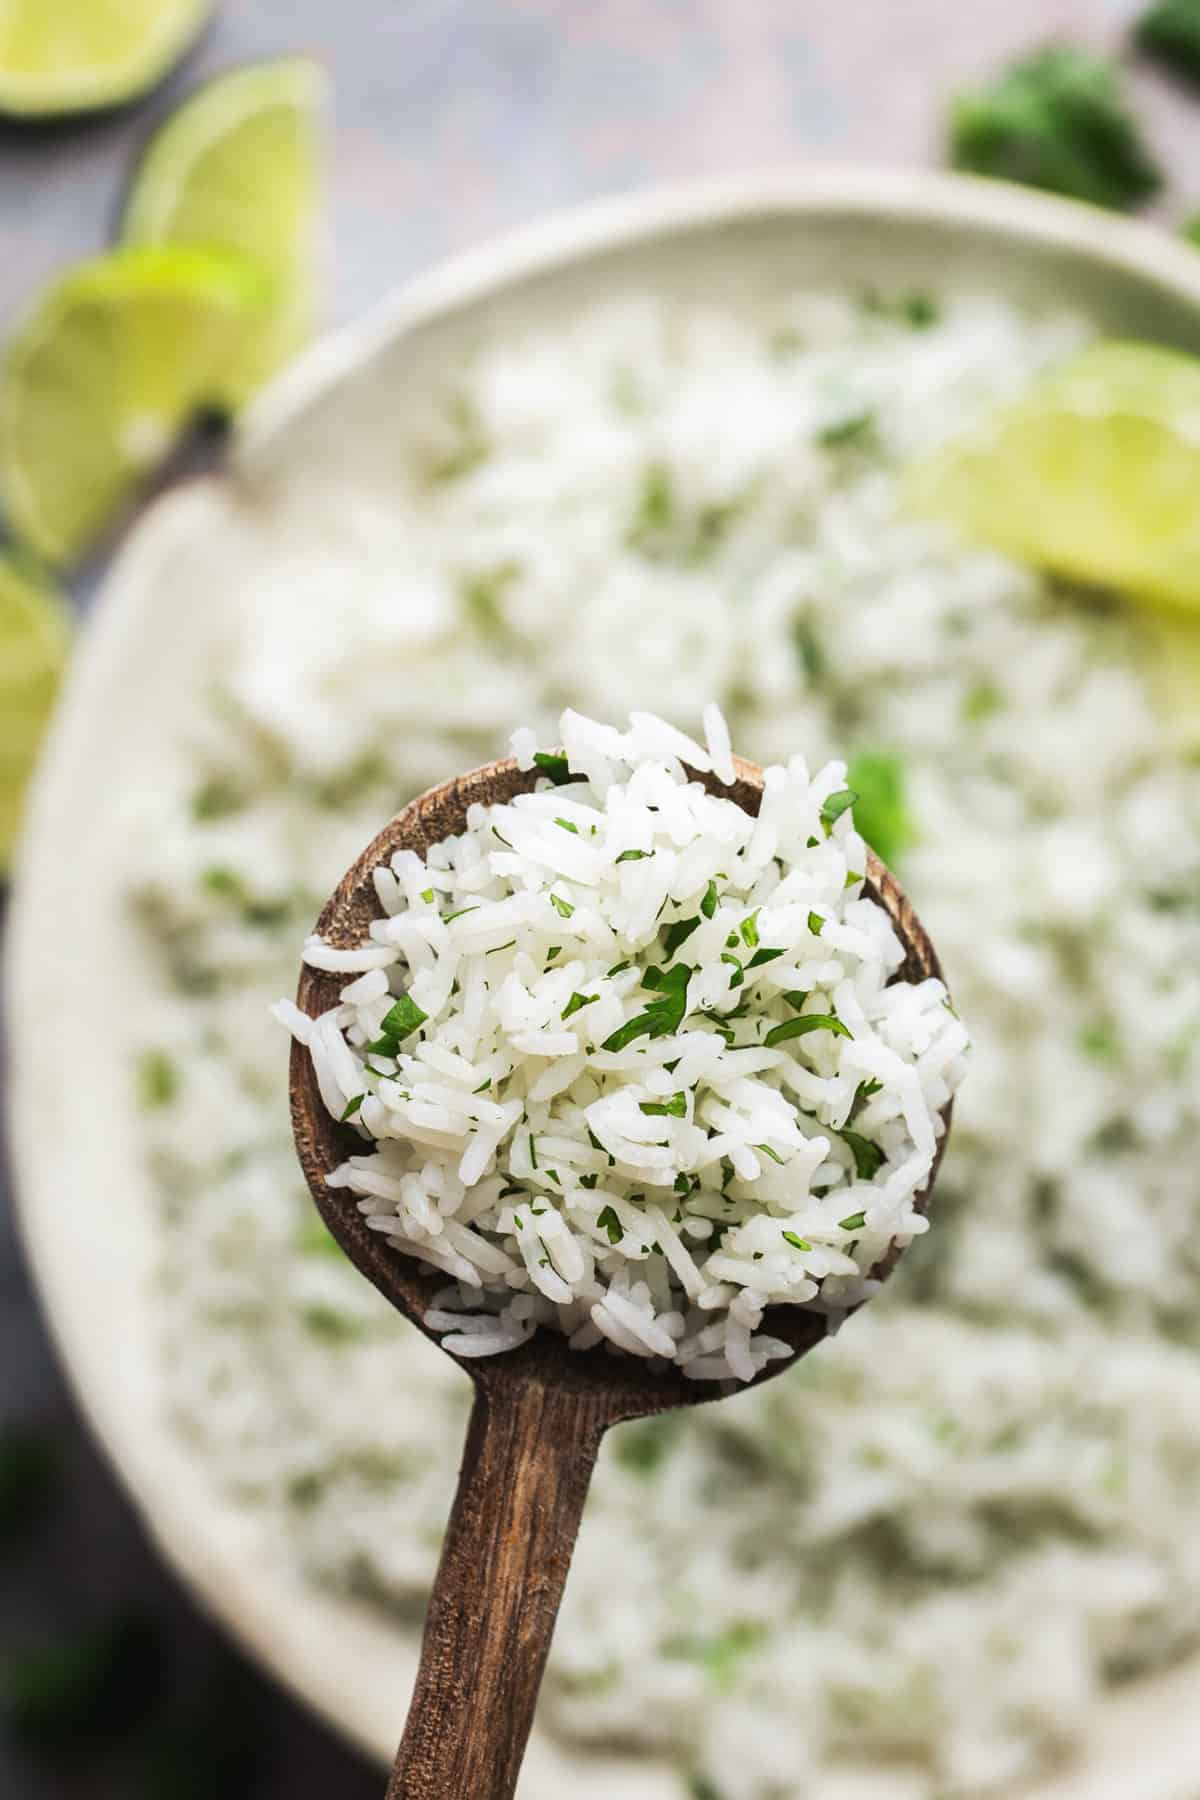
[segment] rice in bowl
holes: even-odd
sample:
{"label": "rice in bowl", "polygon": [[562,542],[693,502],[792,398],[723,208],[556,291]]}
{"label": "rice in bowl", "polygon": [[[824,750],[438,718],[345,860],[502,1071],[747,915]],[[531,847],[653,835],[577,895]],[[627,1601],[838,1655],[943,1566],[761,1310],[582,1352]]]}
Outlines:
{"label": "rice in bowl", "polygon": [[[182,740],[133,896],[162,966],[162,1004],[139,1075],[162,1204],[164,1366],[174,1419],[210,1478],[259,1519],[264,1545],[407,1630],[419,1619],[460,1449],[467,1384],[332,1251],[293,1162],[279,1037],[265,1007],[292,984],[297,939],[383,815],[450,772],[484,762],[517,718],[550,744],[564,703],[605,717],[650,708],[695,733],[703,699],[719,698],[738,746],[760,761],[850,752],[857,822],[895,864],[935,940],[976,1045],[938,1195],[937,1227],[850,1330],[783,1380],[674,1420],[622,1428],[602,1457],[551,1660],[541,1719],[564,1745],[632,1745],[719,1800],[808,1800],[848,1761],[875,1760],[919,1797],[1001,1795],[1070,1752],[1113,1684],[1163,1666],[1200,1642],[1198,1267],[1200,1072],[1200,785],[1161,706],[1138,621],[907,518],[897,497],[903,463],[1081,343],[1079,323],[962,294],[911,309],[904,298],[800,294],[758,315],[650,303],[591,311],[569,328],[487,348],[419,427],[417,449],[386,495],[309,490],[288,503],[292,552],[225,655],[217,696]],[[398,1359],[422,1406],[394,1405]],[[343,630],[332,655],[326,625],[334,593]]]}

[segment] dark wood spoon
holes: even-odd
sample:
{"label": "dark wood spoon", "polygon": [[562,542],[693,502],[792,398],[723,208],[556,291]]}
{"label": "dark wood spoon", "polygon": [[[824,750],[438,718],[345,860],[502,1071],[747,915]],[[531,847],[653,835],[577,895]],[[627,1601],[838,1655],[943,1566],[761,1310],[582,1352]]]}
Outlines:
{"label": "dark wood spoon", "polygon": [[[601,1438],[616,1423],[718,1398],[726,1388],[604,1350],[570,1351],[565,1337],[541,1328],[519,1349],[497,1357],[458,1360],[475,1384],[475,1398],[456,1495],[428,1608],[418,1678],[388,1791],[389,1800],[509,1800],[515,1790],[564,1584]],[[322,1218],[351,1261],[429,1338],[423,1315],[447,1278],[398,1253],[366,1225],[353,1194],[326,1186],[326,1176],[364,1145],[361,1137],[329,1116],[321,1100],[307,1050],[294,1043],[290,1071],[292,1121],[300,1160]],[[425,854],[432,845],[464,830],[469,806],[506,801],[534,787],[539,774],[506,759],[457,778],[414,800],[383,829],[343,879],[318,920],[319,935],[339,947],[359,946],[380,913],[371,871],[401,848]],[[907,956],[895,979],[918,980],[942,974],[932,945],[891,873],[871,854],[865,891],[887,909]],[[794,1356],[769,1363],[756,1380],[772,1379],[823,1339],[822,1316],[800,1307],[770,1307],[763,1327],[790,1345]],[[297,1005],[312,1017],[333,1007],[348,977],[303,968]],[[702,775],[705,785],[757,814],[763,771],[739,758],[732,789]],[[918,1202],[924,1209],[946,1139],[943,1132],[931,1177]],[[873,1273],[887,1275],[899,1254],[894,1248]]]}

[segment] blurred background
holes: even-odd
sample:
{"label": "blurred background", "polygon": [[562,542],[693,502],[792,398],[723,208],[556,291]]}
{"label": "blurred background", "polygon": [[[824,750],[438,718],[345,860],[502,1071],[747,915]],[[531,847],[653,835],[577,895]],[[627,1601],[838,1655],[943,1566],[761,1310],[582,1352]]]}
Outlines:
{"label": "blurred background", "polygon": [[[606,0],[225,0],[188,58],[138,103],[70,121],[17,121],[0,127],[0,320],[8,330],[54,277],[107,243],[139,144],[194,83],[246,59],[300,53],[320,59],[331,75],[329,319],[350,319],[434,259],[550,208],[655,181],[815,159],[895,165],[944,162],[947,95],[1055,34],[1104,50],[1122,39],[1134,8],[1117,0],[976,0],[967,8],[924,0]],[[6,1672],[7,1722],[0,1725],[0,1796],[34,1800],[197,1800],[227,1792],[263,1800],[376,1797],[379,1779],[248,1668],[163,1570],[118,1485],[80,1423],[43,1328],[0,1181],[0,1658]],[[1195,170],[1196,104],[1147,62],[1128,74],[1146,136],[1166,170]],[[1200,179],[1191,194],[1169,185],[1158,205],[1175,217],[1200,198]],[[99,559],[93,557],[73,596],[86,607]]]}

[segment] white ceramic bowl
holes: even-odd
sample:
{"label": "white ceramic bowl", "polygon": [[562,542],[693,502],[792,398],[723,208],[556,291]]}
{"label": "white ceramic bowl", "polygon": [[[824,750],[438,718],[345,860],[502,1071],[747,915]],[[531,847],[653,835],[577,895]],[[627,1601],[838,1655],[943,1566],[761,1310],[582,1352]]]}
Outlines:
{"label": "white ceramic bowl", "polygon": [[[152,509],[124,546],[84,638],[34,792],[10,927],[11,1121],[25,1239],[56,1340],[87,1413],[170,1563],[253,1654],[350,1737],[383,1759],[396,1741],[413,1672],[415,1648],[348,1606],[313,1591],[263,1553],[254,1525],[220,1502],[162,1423],[149,1275],[154,1241],[127,1071],[145,975],[121,900],[133,819],[127,799],[145,784],[215,638],[247,606],[279,548],[271,518],[319,473],[335,445],[343,473],[367,487],[384,482],[414,397],[438,382],[464,348],[514,322],[549,324],[578,305],[625,288],[748,297],[812,280],[879,284],[985,282],[1015,298],[1062,300],[1106,329],[1200,349],[1200,254],[1145,228],[1019,190],[943,176],[826,169],[723,180],[594,205],[487,245],[410,284],[371,318],[318,346],[270,392],[243,426],[227,474],[167,497]],[[1197,1762],[1190,1719],[1200,1711],[1200,1670],[1186,1668],[1105,1701],[1086,1766],[1035,1790],[1042,1800],[1181,1800]],[[575,1800],[678,1800],[678,1782],[650,1763],[567,1760],[536,1736],[521,1789],[524,1800],[555,1800],[568,1784]],[[92,1044],[86,1077],[60,1098],[61,1042]],[[869,1795],[904,1800],[903,1780],[824,1788],[823,1800]]]}

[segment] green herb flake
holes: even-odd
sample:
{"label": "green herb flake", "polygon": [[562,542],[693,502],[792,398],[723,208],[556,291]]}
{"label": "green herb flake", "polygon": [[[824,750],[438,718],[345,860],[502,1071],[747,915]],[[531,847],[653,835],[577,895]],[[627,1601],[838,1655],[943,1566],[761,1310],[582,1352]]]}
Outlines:
{"label": "green herb flake", "polygon": [[860,1211],[847,1216],[839,1221],[839,1228],[849,1232],[861,1230],[865,1224],[865,1213]]}
{"label": "green herb flake", "polygon": [[598,1184],[599,1176],[596,1172],[582,1174],[579,1179],[579,1185],[586,1190],[594,1190]]}
{"label": "green herb flake", "polygon": [[768,1144],[763,1143],[754,1145],[753,1148],[773,1161],[778,1165],[784,1166],[785,1159]]}
{"label": "green herb flake", "polygon": [[757,924],[760,908],[756,908],[753,912],[741,921],[738,929],[742,940],[746,947],[752,950],[758,947],[759,941]]}
{"label": "green herb flake", "polygon": [[783,1239],[794,1247],[803,1252],[810,1252],[813,1247],[811,1242],[788,1230],[783,1230],[782,1235]]}
{"label": "green herb flake", "polygon": [[345,1123],[354,1118],[359,1111],[366,1096],[361,1093],[352,1098],[347,1104],[340,1117],[340,1122]]}
{"label": "green herb flake", "polygon": [[807,921],[809,932],[819,937],[822,933],[827,920],[818,913],[810,910]]}
{"label": "green herb flake", "polygon": [[951,110],[949,151],[953,166],[983,175],[1011,180],[1118,210],[1133,210],[1160,189],[1162,176],[1125,97],[1119,67],[1109,59],[1067,44],[1050,44],[1012,64],[990,83],[959,95]]}
{"label": "green herb flake", "polygon": [[606,979],[611,979],[629,969],[633,966],[631,961],[627,960],[614,965],[606,973]]}
{"label": "green herb flake", "polygon": [[802,1011],[810,995],[808,991],[788,990],[781,995],[787,1004],[797,1011]]}
{"label": "green herb flake", "polygon": [[611,1205],[606,1205],[599,1214],[596,1222],[598,1227],[606,1232],[611,1245],[617,1245],[623,1240],[624,1232],[617,1214]]}
{"label": "green herb flake", "polygon": [[764,1041],[765,1047],[773,1047],[781,1043],[802,1037],[816,1031],[828,1030],[836,1035],[851,1039],[853,1035],[842,1020],[831,1014],[808,1014],[779,1023],[767,1032]]}
{"label": "green herb flake", "polygon": [[875,1144],[854,1131],[843,1127],[839,1134],[852,1153],[857,1177],[862,1180],[872,1180],[885,1160],[883,1151]]}
{"label": "green herb flake", "polygon": [[873,410],[865,409],[832,422],[817,431],[817,442],[824,448],[865,447],[875,439],[877,425],[876,415]]}
{"label": "green herb flake", "polygon": [[820,816],[828,832],[839,818],[855,804],[859,796],[853,788],[847,787],[831,794],[822,805]]}
{"label": "green herb flake", "polygon": [[564,919],[569,919],[575,911],[574,905],[560,898],[557,894],[550,892],[549,898],[557,913]]}
{"label": "green herb flake", "polygon": [[546,962],[547,966],[557,959],[562,951],[562,946],[556,945],[549,948],[546,957]]}
{"label": "green herb flake", "polygon": [[432,888],[427,888],[421,892],[420,898],[427,904],[433,904],[435,899],[435,890]]}
{"label": "green herb flake", "polygon": [[615,860],[618,865],[623,863],[646,859],[653,856],[656,852],[630,848],[620,853]]}
{"label": "green herb flake", "polygon": [[473,1095],[477,1095],[485,1092],[491,1088],[492,1084],[492,1078],[488,1076],[476,1089],[472,1090]]}
{"label": "green herb flake", "polygon": [[690,1179],[686,1173],[681,1172],[676,1176],[672,1191],[682,1196],[687,1196],[691,1191]]}
{"label": "green herb flake", "polygon": [[648,969],[643,976],[643,986],[658,989],[662,996],[604,1040],[602,1050],[616,1053],[643,1036],[654,1038],[672,1035],[679,1030],[686,1012],[687,990],[692,971],[687,964],[675,964],[665,971]]}
{"label": "green herb flake", "polygon": [[428,1016],[412,999],[411,994],[404,994],[393,1005],[382,1021],[381,1030],[383,1035],[399,1043],[416,1031],[427,1021]]}
{"label": "green herb flake", "polygon": [[700,910],[705,919],[711,920],[716,913],[719,897],[715,879],[710,879],[704,896],[700,904]]}
{"label": "green herb flake", "polygon": [[1134,31],[1135,40],[1139,47],[1173,73],[1193,83],[1200,82],[1200,9],[1195,0],[1155,0],[1137,21]]}
{"label": "green herb flake", "polygon": [[578,992],[573,992],[561,1014],[561,1019],[565,1021],[583,1008],[593,1003],[600,997],[596,994],[584,995]]}
{"label": "green herb flake", "polygon": [[564,830],[578,836],[578,826],[574,823],[561,817],[556,817],[554,823]]}
{"label": "green herb flake", "polygon": [[480,909],[479,905],[472,905],[457,910],[448,915],[445,915],[443,922],[448,924],[461,917]]}
{"label": "green herb flake", "polygon": [[571,773],[567,757],[563,754],[535,752],[534,763],[538,770],[556,786],[567,784],[576,779]]}
{"label": "green herb flake", "polygon": [[645,1116],[666,1116],[680,1118],[686,1117],[686,1093],[677,1092],[664,1102],[639,1102],[639,1109]]}
{"label": "green herb flake", "polygon": [[664,939],[664,949],[666,957],[669,961],[700,925],[701,919],[697,916],[690,919],[676,921],[666,928]]}
{"label": "green herb flake", "polygon": [[517,940],[514,939],[488,949],[484,954],[487,956],[504,952],[515,947]]}
{"label": "green herb flake", "polygon": [[757,949],[747,965],[747,970],[754,970],[782,957],[786,954],[784,948],[762,947]]}
{"label": "green herb flake", "polygon": [[728,951],[723,951],[720,958],[721,962],[732,966],[735,972],[730,978],[729,985],[731,991],[740,987],[744,981],[744,971],[741,963],[737,957]]}
{"label": "green herb flake", "polygon": [[858,796],[855,805],[855,824],[862,837],[885,863],[893,866],[916,840],[916,832],[907,800],[907,784],[904,764],[900,756],[885,752],[871,752],[857,755],[850,764],[849,778]]}
{"label": "green herb flake", "polygon": [[145,1110],[155,1110],[169,1105],[177,1096],[181,1083],[179,1070],[173,1059],[162,1049],[150,1049],[142,1053],[137,1065],[137,1086],[140,1103]]}

